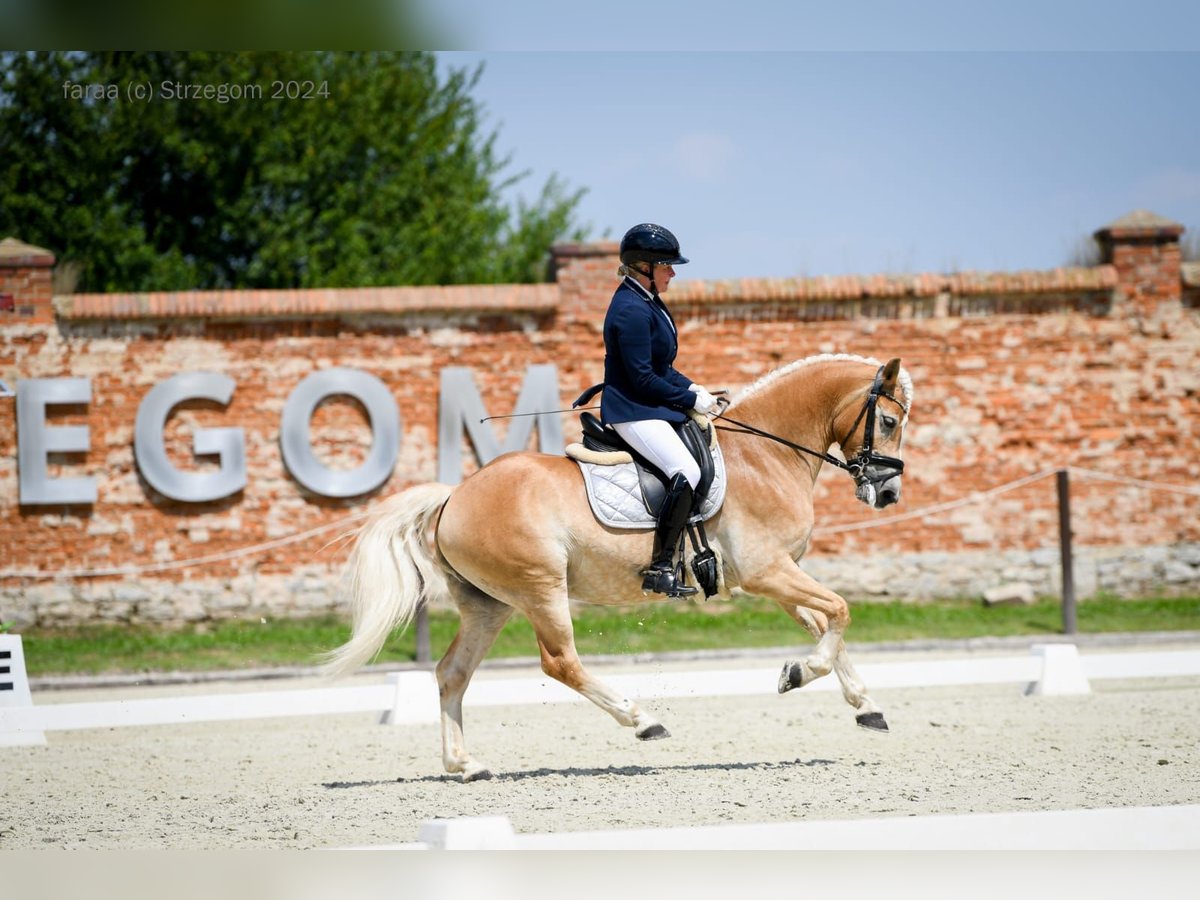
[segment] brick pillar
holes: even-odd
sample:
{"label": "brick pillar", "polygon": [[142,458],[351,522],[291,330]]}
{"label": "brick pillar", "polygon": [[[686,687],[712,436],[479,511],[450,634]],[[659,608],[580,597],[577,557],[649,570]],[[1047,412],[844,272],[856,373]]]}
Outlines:
{"label": "brick pillar", "polygon": [[[572,351],[557,362],[564,404],[573,401],[579,392],[603,380],[604,348],[602,335],[604,316],[618,282],[619,244],[611,242],[557,244],[551,247],[551,277],[560,286],[560,299],[557,324]],[[569,416],[564,424],[567,441],[579,440],[580,428],[577,417]]]}
{"label": "brick pillar", "polygon": [[16,322],[29,323],[50,323],[54,321],[52,302],[52,274],[55,258],[50,251],[30,245],[11,237],[0,240],[0,324]]}
{"label": "brick pillar", "polygon": [[1145,321],[1158,317],[1159,312],[1170,312],[1182,303],[1182,258],[1179,238],[1184,230],[1182,225],[1147,211],[1139,210],[1122,217],[1094,233],[1104,252],[1104,261],[1113,265],[1117,275],[1117,307],[1114,311]]}
{"label": "brick pillar", "polygon": [[579,324],[600,331],[608,304],[618,283],[619,245],[615,242],[557,244],[551,247],[551,272],[553,280],[560,285],[561,292],[560,319],[564,325]]}

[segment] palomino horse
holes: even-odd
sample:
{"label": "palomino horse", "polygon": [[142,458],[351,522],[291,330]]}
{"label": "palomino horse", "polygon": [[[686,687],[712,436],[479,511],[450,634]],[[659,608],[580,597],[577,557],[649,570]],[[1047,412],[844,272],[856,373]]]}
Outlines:
{"label": "palomino horse", "polygon": [[[651,555],[653,532],[612,529],[598,523],[590,510],[577,464],[566,457],[515,451],[499,457],[456,486],[433,483],[410,488],[389,499],[362,527],[347,565],[354,632],[346,644],[329,654],[328,672],[345,673],[371,660],[395,628],[407,626],[420,603],[448,595],[460,610],[461,628],[435,670],[440,692],[444,767],[468,781],[491,776],[488,768],[467,751],[462,724],[462,699],[472,676],[513,611],[521,611],[534,627],[544,673],[584,695],[645,741],[670,736],[655,718],[587,672],[575,648],[569,599],[609,605],[630,605],[664,598],[642,593],[639,572]],[[911,380],[896,358],[887,363],[839,354],[802,359],[768,374],[741,392],[728,407],[741,425],[769,432],[776,441],[733,429],[721,438],[728,482],[723,508],[707,524],[710,544],[718,558],[721,598],[737,591],[771,598],[818,640],[811,655],[785,663],[778,687],[781,693],[835,670],[860,726],[886,732],[887,724],[848,660],[843,638],[850,620],[847,602],[799,568],[814,525],[812,490],[823,460],[843,464],[823,451],[838,443],[857,481],[859,498],[879,509],[900,499],[900,446],[912,399]],[[874,453],[875,442],[896,452],[896,458]]]}

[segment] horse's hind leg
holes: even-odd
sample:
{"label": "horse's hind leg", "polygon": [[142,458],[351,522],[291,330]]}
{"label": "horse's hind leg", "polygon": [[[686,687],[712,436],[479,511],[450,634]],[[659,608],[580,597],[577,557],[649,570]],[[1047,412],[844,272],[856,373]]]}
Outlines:
{"label": "horse's hind leg", "polygon": [[498,634],[513,612],[511,608],[468,585],[456,581],[449,586],[458,606],[461,619],[460,628],[447,651],[436,667],[441,709],[441,726],[444,767],[448,773],[462,773],[462,781],[467,782],[491,777],[490,770],[468,753],[465,744],[462,715],[462,700],[473,674],[493,644]]}
{"label": "horse's hind leg", "polygon": [[591,676],[584,667],[577,653],[568,601],[564,595],[561,599],[523,609],[535,631],[539,647],[543,671],[549,676],[573,689],[611,715],[621,725],[634,728],[636,737],[642,740],[653,740],[671,736],[666,728],[632,701],[615,692],[602,681]]}
{"label": "horse's hind leg", "polygon": [[[888,726],[881,710],[867,692],[866,687],[851,662],[843,639],[840,643],[833,665],[833,669],[839,680],[844,700],[857,710],[856,721],[861,727],[877,732],[888,732]],[[823,617],[811,610],[786,604],[780,604],[787,613],[809,631],[815,639],[820,639],[827,629],[827,622]],[[797,685],[791,684],[790,679],[781,678],[780,689],[781,694]],[[790,667],[785,667],[785,673],[790,673]]]}

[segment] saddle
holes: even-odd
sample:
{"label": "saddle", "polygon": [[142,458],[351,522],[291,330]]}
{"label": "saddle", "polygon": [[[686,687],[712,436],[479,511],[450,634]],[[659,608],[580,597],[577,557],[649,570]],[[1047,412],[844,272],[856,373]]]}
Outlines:
{"label": "saddle", "polygon": [[[582,442],[584,448],[598,454],[628,454],[629,459],[614,456],[606,460],[600,457],[590,457],[583,461],[599,464],[615,464],[632,461],[636,469],[644,503],[649,514],[656,518],[666,495],[669,479],[625,442],[615,430],[602,424],[596,416],[586,411],[580,414],[583,435]],[[708,497],[716,474],[716,467],[712,452],[716,434],[709,424],[706,432],[695,419],[690,418],[675,427],[685,447],[697,462],[701,473],[700,479],[694,490],[693,515]],[[580,459],[579,455],[567,453],[574,458]]]}
{"label": "saddle", "polygon": [[[591,509],[600,522],[612,528],[653,529],[666,496],[668,479],[635,450],[627,445],[613,429],[605,427],[593,414],[581,412],[583,441],[566,447],[566,455],[578,463]],[[716,438],[716,431],[706,417],[696,416],[675,427],[685,446],[699,464],[701,477],[693,493],[693,502],[686,528],[693,550],[691,567],[707,598],[719,593],[719,561],[705,536],[704,522],[718,512],[723,502],[726,483],[723,459]],[[685,536],[681,533],[677,581],[684,584],[683,561]]]}

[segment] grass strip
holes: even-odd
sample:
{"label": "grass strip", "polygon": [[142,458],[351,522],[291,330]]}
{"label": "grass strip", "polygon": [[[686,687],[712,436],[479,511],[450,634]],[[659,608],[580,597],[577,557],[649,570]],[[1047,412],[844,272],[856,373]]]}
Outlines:
{"label": "grass strip", "polygon": [[[33,629],[22,632],[28,673],[33,676],[217,670],[315,665],[321,652],[335,648],[349,638],[349,624],[341,617],[329,615],[303,619],[244,619],[205,623],[174,628],[121,625],[83,626],[64,629]],[[725,602],[654,602],[632,608],[584,607],[575,612],[576,645],[582,656],[692,650],[807,645],[812,639],[774,603],[754,597]],[[1045,600],[1030,606],[983,607],[978,601],[962,600],[917,604],[865,602],[851,604],[853,623],[847,637],[852,644],[928,639],[958,639],[1020,635],[1041,636],[1062,633],[1062,616],[1058,601]],[[1200,630],[1200,597],[1138,599],[1100,597],[1078,604],[1079,633]],[[534,657],[538,652],[530,624],[516,614],[502,631],[488,658]],[[433,658],[443,655],[458,627],[457,613],[436,610],[429,615]],[[415,639],[412,629],[389,640],[376,662],[414,661]]]}

